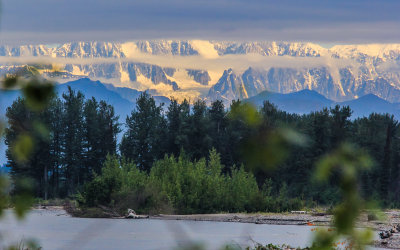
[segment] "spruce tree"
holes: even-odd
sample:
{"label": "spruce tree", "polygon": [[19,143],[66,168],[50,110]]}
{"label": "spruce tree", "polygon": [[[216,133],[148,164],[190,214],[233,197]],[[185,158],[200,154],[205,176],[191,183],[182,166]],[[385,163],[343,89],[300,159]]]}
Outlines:
{"label": "spruce tree", "polygon": [[168,132],[167,139],[167,146],[168,152],[173,154],[174,156],[178,156],[180,151],[180,147],[178,139],[180,128],[181,123],[180,118],[181,109],[180,105],[176,99],[172,99],[170,104],[166,115],[167,121],[167,128]]}
{"label": "spruce tree", "polygon": [[102,100],[99,104],[98,116],[99,138],[99,165],[96,165],[98,171],[100,171],[100,168],[103,164],[106,159],[107,155],[112,155],[116,154],[117,148],[117,136],[121,131],[120,127],[120,123],[118,122],[119,118],[115,113],[114,107],[108,104]]}
{"label": "spruce tree", "polygon": [[[34,181],[35,187],[35,195],[47,199],[48,197],[48,178],[53,166],[53,159],[51,156],[51,146],[49,132],[47,128],[49,126],[51,116],[49,110],[33,111],[28,108],[25,99],[19,98],[7,109],[6,115],[9,125],[6,131],[5,143],[8,147],[6,153],[8,160],[8,164],[11,168],[11,174],[14,180],[22,178],[30,178]],[[21,151],[30,151],[28,158],[24,159],[20,159]]]}
{"label": "spruce tree", "polygon": [[96,99],[92,97],[92,99],[86,101],[84,105],[83,115],[84,117],[84,142],[85,156],[85,169],[84,176],[82,176],[85,180],[89,179],[92,172],[94,171],[98,174],[100,173],[101,159],[102,155],[99,149],[101,144],[107,142],[100,140],[100,132],[99,115],[98,111],[99,105]]}
{"label": "spruce tree", "polygon": [[227,138],[227,127],[228,123],[227,116],[223,102],[218,100],[211,104],[211,107],[208,112],[209,120],[209,134],[212,141],[212,145],[221,156],[223,162],[225,162],[228,157],[226,148],[228,147]]}
{"label": "spruce tree", "polygon": [[334,148],[338,146],[339,146],[339,144],[347,139],[350,132],[351,127],[351,123],[349,119],[350,119],[352,112],[349,106],[339,107],[341,106],[337,105],[335,107],[330,109],[331,117],[332,115],[331,130],[331,141],[332,145]]}
{"label": "spruce tree", "polygon": [[120,147],[121,154],[128,160],[132,160],[143,170],[149,171],[153,162],[156,160],[160,151],[159,139],[157,136],[163,123],[162,110],[162,106],[156,106],[154,98],[144,91],[136,101],[136,109],[132,111],[131,116],[127,117],[126,122],[126,131],[123,136]]}
{"label": "spruce tree", "polygon": [[193,108],[193,113],[191,117],[191,128],[190,135],[189,140],[190,138],[190,153],[193,158],[197,160],[208,155],[209,150],[211,149],[211,145],[212,141],[208,133],[209,131],[209,127],[210,123],[207,114],[207,106],[203,100],[199,100],[194,103]]}
{"label": "spruce tree", "polygon": [[64,127],[63,150],[63,162],[67,189],[67,193],[71,194],[75,193],[77,187],[83,184],[82,176],[88,171],[85,170],[84,153],[84,127],[83,112],[84,96],[81,92],[77,92],[68,87],[68,91],[62,95],[64,101],[63,120]]}
{"label": "spruce tree", "polygon": [[62,101],[58,98],[54,98],[50,103],[49,107],[50,115],[48,128],[50,133],[50,160],[52,163],[52,168],[50,178],[50,189],[51,197],[58,197],[63,196],[66,194],[61,192],[60,181],[62,177],[62,144],[64,136],[63,111],[63,106]]}
{"label": "spruce tree", "polygon": [[176,143],[178,146],[180,151],[185,150],[189,151],[190,149],[190,135],[192,127],[191,126],[190,103],[186,99],[180,104],[180,108],[179,123],[180,123],[179,127],[179,131],[178,135],[176,139]]}

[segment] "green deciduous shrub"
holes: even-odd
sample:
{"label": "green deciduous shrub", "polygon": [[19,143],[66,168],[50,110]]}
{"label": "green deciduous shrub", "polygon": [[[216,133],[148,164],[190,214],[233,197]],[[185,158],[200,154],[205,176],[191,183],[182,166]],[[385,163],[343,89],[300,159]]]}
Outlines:
{"label": "green deciduous shrub", "polygon": [[100,175],[87,184],[82,195],[81,206],[92,207],[100,205],[111,206],[122,213],[129,207],[140,213],[203,213],[228,212],[254,212],[263,211],[278,212],[298,209],[305,205],[298,199],[288,199],[287,185],[283,185],[278,195],[273,196],[269,187],[259,188],[253,174],[246,171],[244,166],[234,167],[230,174],[223,174],[222,171],[224,167],[221,163],[220,156],[213,148],[210,152],[208,159],[201,159],[197,161],[191,161],[183,155],[179,157],[166,156],[161,160],[155,162],[149,173],[141,170],[135,165],[124,160],[120,161],[116,156],[108,156]]}

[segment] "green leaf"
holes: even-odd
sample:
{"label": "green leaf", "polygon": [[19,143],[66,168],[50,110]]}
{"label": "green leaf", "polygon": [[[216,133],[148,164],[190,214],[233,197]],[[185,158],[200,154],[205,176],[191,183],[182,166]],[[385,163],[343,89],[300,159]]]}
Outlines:
{"label": "green leaf", "polygon": [[46,126],[42,122],[38,121],[34,121],[33,123],[33,127],[35,131],[41,138],[45,140],[49,140],[50,138],[50,132]]}
{"label": "green leaf", "polygon": [[229,117],[232,119],[237,119],[242,120],[247,124],[250,126],[256,126],[260,124],[262,120],[260,115],[256,108],[252,105],[248,103],[240,103],[236,105],[232,105],[230,113],[229,112]]}
{"label": "green leaf", "polygon": [[3,84],[4,88],[7,89],[11,89],[16,87],[18,82],[18,76],[16,75],[11,75],[9,76],[8,76],[4,79]]}
{"label": "green leaf", "polygon": [[16,159],[18,162],[23,163],[27,162],[32,153],[34,144],[31,136],[27,134],[22,134],[17,137],[17,138],[12,147],[12,151],[13,155]]}
{"label": "green leaf", "polygon": [[3,214],[3,210],[7,208],[9,204],[9,196],[10,182],[8,178],[5,177],[7,176],[1,175],[0,176],[0,216],[4,215]]}
{"label": "green leaf", "polygon": [[29,108],[30,108],[35,111],[39,111],[44,109],[48,104],[54,94],[54,88],[53,84],[49,83],[41,83],[37,80],[32,80],[25,86],[24,86],[22,90],[27,102]]}
{"label": "green leaf", "polygon": [[13,198],[14,206],[14,211],[18,219],[23,219],[26,213],[30,208],[33,204],[34,200],[33,195],[32,189],[33,191],[33,183],[31,179],[25,178],[20,178],[16,180],[15,185]]}

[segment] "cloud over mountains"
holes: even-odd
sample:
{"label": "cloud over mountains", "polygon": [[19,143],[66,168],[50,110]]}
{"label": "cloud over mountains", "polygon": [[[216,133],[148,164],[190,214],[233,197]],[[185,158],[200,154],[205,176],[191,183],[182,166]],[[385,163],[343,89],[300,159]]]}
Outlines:
{"label": "cloud over mountains", "polygon": [[310,0],[305,1],[297,0],[280,1],[266,0],[251,0],[247,1],[237,0],[173,0],[163,1],[149,0],[145,1],[137,0],[130,1],[122,0],[34,0],[3,0],[1,41],[11,43],[44,43],[88,40],[115,41],[134,39],[156,39],[163,38],[184,39],[265,40],[306,41],[329,43],[399,42],[400,38],[400,17],[398,13],[400,1],[390,0],[384,2],[371,0],[358,0],[350,1],[342,0],[332,1]]}

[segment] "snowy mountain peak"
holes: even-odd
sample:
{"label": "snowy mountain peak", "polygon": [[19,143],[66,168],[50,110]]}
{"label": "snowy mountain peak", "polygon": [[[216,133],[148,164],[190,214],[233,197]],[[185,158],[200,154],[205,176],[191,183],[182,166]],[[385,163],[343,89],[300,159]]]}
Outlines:
{"label": "snowy mountain peak", "polygon": [[[149,90],[160,95],[194,99],[199,98],[215,99],[220,98],[229,101],[233,99],[250,97],[266,90],[282,93],[288,93],[308,89],[316,91],[331,99],[338,101],[348,100],[371,93],[389,101],[398,102],[400,98],[400,44],[336,45],[329,50],[313,43],[283,42],[268,42],[262,41],[246,42],[189,40],[155,40],[151,41],[103,42],[77,42],[61,44],[57,46],[38,45],[10,46],[0,46],[0,57],[36,57],[57,58],[56,63],[62,64],[63,70],[59,83],[84,77],[138,90]],[[10,63],[9,58],[3,58],[3,63],[0,67],[0,74],[14,72],[24,66],[17,63]],[[49,71],[43,70],[43,74],[48,77],[52,76]]]}
{"label": "snowy mountain peak", "polygon": [[399,59],[398,57],[400,53],[400,44],[363,44],[361,45],[337,45],[331,48],[330,52],[344,57],[351,58],[355,58],[361,55],[372,57],[386,58],[395,59]]}

